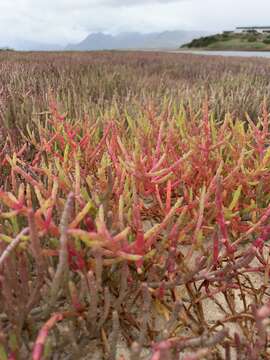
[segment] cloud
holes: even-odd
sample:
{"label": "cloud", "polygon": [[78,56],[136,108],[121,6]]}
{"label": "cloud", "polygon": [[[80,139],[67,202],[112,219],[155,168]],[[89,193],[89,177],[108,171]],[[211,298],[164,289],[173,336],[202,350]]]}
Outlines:
{"label": "cloud", "polygon": [[46,43],[60,43],[65,44],[71,42],[77,42],[86,37],[89,33],[101,31],[105,32],[116,33],[123,31],[137,31],[146,32],[179,29],[184,27],[186,22],[179,12],[179,4],[184,5],[187,1],[143,0],[145,1],[115,0],[77,0],[76,2],[71,0],[49,0],[45,1],[27,0],[13,0],[12,5],[10,0],[0,0],[0,45],[6,40],[13,40],[18,38]]}
{"label": "cloud", "polygon": [[40,42],[65,44],[71,42],[79,42],[90,33],[101,31],[109,33],[117,33],[123,31],[134,31],[147,32],[180,29],[209,30],[217,31],[225,29],[231,29],[239,25],[269,25],[270,1],[266,0],[210,0],[45,0],[0,0],[0,46],[15,42],[23,39]]}
{"label": "cloud", "polygon": [[185,1],[189,1],[187,0],[135,0],[137,1],[131,0],[101,0],[98,2],[102,5],[113,6],[123,6],[125,7],[130,6],[134,7],[139,6],[143,4],[145,5],[148,4],[158,4],[158,3],[162,4],[177,3]]}

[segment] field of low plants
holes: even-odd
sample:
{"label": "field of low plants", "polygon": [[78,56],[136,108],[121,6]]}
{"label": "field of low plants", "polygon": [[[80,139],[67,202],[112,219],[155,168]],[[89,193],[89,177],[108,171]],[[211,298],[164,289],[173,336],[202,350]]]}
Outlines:
{"label": "field of low plants", "polygon": [[30,53],[2,52],[0,59],[0,360],[90,359],[129,360],[270,359],[270,251],[270,140],[269,123],[270,101],[270,61],[261,59],[224,58],[176,54],[122,52],[86,53]]}

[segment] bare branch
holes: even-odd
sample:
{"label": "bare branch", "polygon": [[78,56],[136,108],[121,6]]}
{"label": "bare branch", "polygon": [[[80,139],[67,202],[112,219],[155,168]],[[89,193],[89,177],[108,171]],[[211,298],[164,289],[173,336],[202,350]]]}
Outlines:
{"label": "bare branch", "polygon": [[60,231],[61,235],[60,240],[60,244],[59,261],[52,285],[51,290],[50,307],[53,306],[56,300],[59,289],[64,279],[65,275],[68,270],[68,252],[67,248],[68,234],[67,236],[68,229],[68,225],[73,205],[74,198],[74,194],[70,193],[66,202],[64,210],[62,216],[60,224]]}
{"label": "bare branch", "polygon": [[21,238],[29,232],[29,228],[28,227],[24,229],[12,240],[12,241],[7,247],[2,254],[0,258],[0,267],[1,267],[7,258],[18,245],[21,240]]}

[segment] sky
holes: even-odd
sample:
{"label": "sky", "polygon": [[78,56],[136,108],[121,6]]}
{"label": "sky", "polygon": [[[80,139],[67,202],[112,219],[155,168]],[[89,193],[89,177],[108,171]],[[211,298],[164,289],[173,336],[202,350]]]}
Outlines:
{"label": "sky", "polygon": [[168,30],[198,30],[217,31],[233,29],[237,26],[252,25],[270,25],[270,0],[134,0],[0,0],[0,45],[13,45],[22,41],[36,42],[47,44],[59,44],[76,43],[81,41],[92,32],[104,32],[114,34],[125,31],[152,32]]}

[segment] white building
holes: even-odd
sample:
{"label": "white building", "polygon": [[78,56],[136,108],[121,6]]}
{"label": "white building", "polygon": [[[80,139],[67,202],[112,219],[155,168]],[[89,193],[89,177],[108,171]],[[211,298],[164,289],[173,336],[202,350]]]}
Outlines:
{"label": "white building", "polygon": [[237,27],[235,31],[237,33],[247,33],[251,32],[266,33],[270,33],[270,26],[253,26],[251,27]]}

